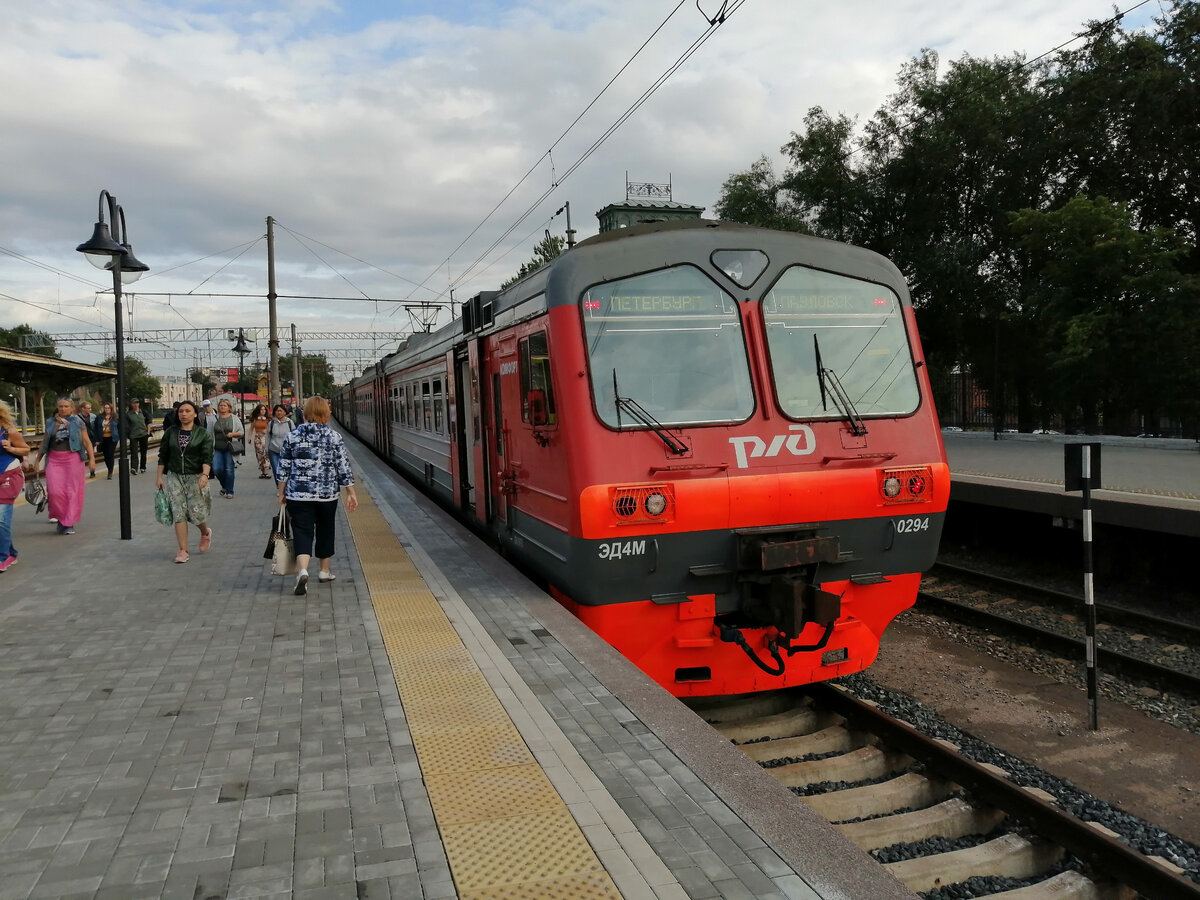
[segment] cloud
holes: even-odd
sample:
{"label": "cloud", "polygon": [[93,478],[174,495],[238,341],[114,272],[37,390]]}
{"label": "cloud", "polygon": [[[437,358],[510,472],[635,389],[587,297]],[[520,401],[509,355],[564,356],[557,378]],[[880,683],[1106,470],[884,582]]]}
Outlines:
{"label": "cloud", "polygon": [[[266,324],[262,299],[151,297],[148,292],[265,293],[265,251],[260,244],[236,262],[219,252],[261,239],[267,215],[276,217],[279,294],[431,300],[475,263],[472,277],[455,285],[458,299],[506,279],[531,253],[553,213],[568,199],[581,238],[595,232],[594,211],[623,197],[624,181],[674,181],[676,200],[712,208],[724,179],[784,145],[812,105],[868,118],[891,91],[900,65],[927,46],[949,60],[962,55],[1039,54],[1082,30],[1085,19],[1112,14],[1094,2],[867,2],[817,5],[781,0],[749,0],[597,151],[591,146],[708,27],[693,4],[636,0],[490,2],[213,2],[47,0],[0,11],[0,78],[17,88],[0,97],[6,139],[0,143],[0,245],[104,288],[72,248],[89,235],[100,188],[111,189],[123,203],[136,253],[153,268],[134,301],[137,328],[234,327]],[[105,327],[107,301],[74,279],[0,255],[5,292],[31,302],[57,304]],[[400,305],[281,299],[279,320],[328,331],[408,324]],[[54,332],[76,332],[80,323],[0,299],[0,326],[27,321]],[[557,181],[562,182],[491,255],[483,252]],[[665,19],[660,32],[601,97],[606,84]],[[153,360],[156,372],[181,371],[193,358]],[[91,361],[82,347],[67,354]]]}

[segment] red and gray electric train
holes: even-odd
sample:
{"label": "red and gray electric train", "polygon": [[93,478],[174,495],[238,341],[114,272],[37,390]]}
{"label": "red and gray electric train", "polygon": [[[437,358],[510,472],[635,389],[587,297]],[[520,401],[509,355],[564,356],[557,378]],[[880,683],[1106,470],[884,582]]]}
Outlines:
{"label": "red and gray electric train", "polygon": [[921,572],[934,561],[950,488],[950,477],[908,292],[897,268],[875,252],[812,237],[703,220],[635,226],[594,236],[507,290],[475,295],[451,324],[433,333],[414,335],[338,393],[334,411],[346,427],[459,515],[479,527],[549,586],[556,599],[651,677],[678,696],[736,694],[808,683],[859,671],[874,662],[884,628],[914,600]]}

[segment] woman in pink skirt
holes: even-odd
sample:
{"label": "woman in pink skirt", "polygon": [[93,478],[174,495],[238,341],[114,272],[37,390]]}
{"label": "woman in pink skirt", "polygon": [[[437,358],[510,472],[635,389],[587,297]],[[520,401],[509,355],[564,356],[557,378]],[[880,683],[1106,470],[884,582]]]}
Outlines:
{"label": "woman in pink skirt", "polygon": [[45,423],[45,437],[34,463],[35,471],[43,456],[47,459],[45,467],[50,519],[57,519],[58,534],[75,534],[74,526],[81,519],[85,490],[84,464],[93,476],[96,466],[94,449],[87,427],[79,417],[73,414],[74,405],[69,398],[60,398],[56,405],[56,415]]}

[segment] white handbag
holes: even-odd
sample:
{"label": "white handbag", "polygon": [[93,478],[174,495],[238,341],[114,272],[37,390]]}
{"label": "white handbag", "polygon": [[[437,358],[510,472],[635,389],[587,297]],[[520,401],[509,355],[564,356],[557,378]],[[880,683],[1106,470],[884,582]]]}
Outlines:
{"label": "white handbag", "polygon": [[274,547],[271,570],[272,575],[288,575],[293,574],[295,567],[294,543],[289,519],[285,506],[280,509],[279,524],[279,529],[274,538]]}

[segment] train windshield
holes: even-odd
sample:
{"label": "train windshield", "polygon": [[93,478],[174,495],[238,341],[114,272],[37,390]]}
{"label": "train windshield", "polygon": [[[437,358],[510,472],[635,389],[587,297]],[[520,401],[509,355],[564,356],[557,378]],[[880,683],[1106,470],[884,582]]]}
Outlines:
{"label": "train windshield", "polygon": [[582,295],[582,309],[595,406],[602,421],[613,428],[644,427],[645,421],[638,421],[637,406],[657,424],[671,425],[738,422],[748,419],[754,409],[754,398],[740,317],[735,300],[692,265],[682,265],[593,286]]}
{"label": "train windshield", "polygon": [[[787,416],[798,419],[906,415],[916,410],[920,396],[898,296],[886,286],[800,266],[789,267],[761,302],[776,391],[781,409]],[[845,409],[836,401],[839,393],[849,400],[850,409]]]}

